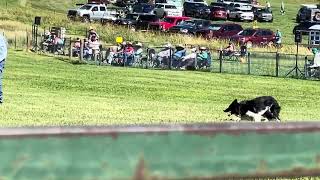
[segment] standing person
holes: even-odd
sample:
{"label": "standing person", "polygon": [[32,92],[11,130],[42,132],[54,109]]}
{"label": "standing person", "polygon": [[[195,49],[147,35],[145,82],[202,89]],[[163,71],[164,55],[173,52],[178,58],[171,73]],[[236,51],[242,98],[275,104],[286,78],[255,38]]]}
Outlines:
{"label": "standing person", "polygon": [[277,42],[275,42],[278,48],[279,46],[280,48],[282,41],[282,35],[279,29],[277,29],[277,31],[275,35],[275,41]]}
{"label": "standing person", "polygon": [[7,56],[7,42],[4,36],[0,34],[0,104],[4,103],[3,102],[3,98],[2,85],[2,79],[4,69],[5,61],[5,60]]}
{"label": "standing person", "polygon": [[270,11],[271,11],[271,5],[269,1],[266,1],[266,9]]}
{"label": "standing person", "polygon": [[285,13],[285,8],[284,3],[285,2],[281,1],[281,5],[280,10],[281,15],[284,15]]}

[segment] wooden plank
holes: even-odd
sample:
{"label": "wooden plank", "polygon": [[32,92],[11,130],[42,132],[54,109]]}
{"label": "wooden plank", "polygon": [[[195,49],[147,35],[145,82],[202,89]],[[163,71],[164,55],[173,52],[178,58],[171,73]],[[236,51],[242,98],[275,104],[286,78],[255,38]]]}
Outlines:
{"label": "wooden plank", "polygon": [[147,179],[151,178],[166,179],[201,179],[241,177],[291,177],[309,175],[320,175],[320,123],[309,122],[311,123],[299,122],[301,123],[226,123],[187,125],[139,126],[87,127],[59,127],[37,128],[6,128],[0,129],[0,174],[2,179],[133,179]]}

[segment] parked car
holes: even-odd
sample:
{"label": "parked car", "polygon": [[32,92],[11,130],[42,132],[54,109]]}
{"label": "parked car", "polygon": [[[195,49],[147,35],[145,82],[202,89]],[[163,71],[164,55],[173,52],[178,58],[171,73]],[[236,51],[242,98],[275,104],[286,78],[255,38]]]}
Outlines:
{"label": "parked car", "polygon": [[208,39],[217,38],[224,39],[228,39],[237,34],[241,31],[243,30],[242,26],[238,24],[234,23],[225,23],[221,24],[212,24],[206,28],[199,29],[197,32],[197,34]]}
{"label": "parked car", "polygon": [[293,29],[293,35],[294,33],[295,35],[296,31],[300,31],[303,35],[308,35],[309,33],[309,28],[314,25],[315,25],[319,23],[304,22],[299,23],[301,24],[296,25]]}
{"label": "parked car", "polygon": [[158,16],[154,14],[139,14],[139,15],[136,22],[136,29],[140,29],[142,30],[149,29],[150,27],[150,23],[154,22],[158,22],[160,20]]}
{"label": "parked car", "polygon": [[211,8],[211,12],[209,16],[209,19],[214,20],[227,20],[227,12],[225,7],[218,6],[214,6]]}
{"label": "parked car", "polygon": [[183,12],[182,13],[182,9],[178,8],[174,5],[172,4],[160,3],[155,5],[154,14],[155,14],[159,17],[172,16],[182,16]]}
{"label": "parked car", "polygon": [[298,23],[312,20],[312,12],[311,12],[313,9],[317,9],[317,5],[313,4],[301,4],[301,6],[296,16],[296,22]]}
{"label": "parked car", "polygon": [[253,44],[260,45],[270,45],[274,43],[275,39],[275,35],[273,31],[268,29],[255,29],[249,28],[240,32],[236,35],[232,36],[231,40],[232,40],[240,44],[246,44],[248,48],[249,47],[252,47]]}
{"label": "parked car", "polygon": [[130,26],[135,27],[137,22],[137,18],[138,20],[139,14],[137,13],[130,13],[128,14],[123,18],[116,19],[114,22],[114,24],[121,25]]}
{"label": "parked car", "polygon": [[234,9],[234,10],[229,12],[228,17],[229,20],[233,20],[246,21],[253,21],[254,19],[254,14],[252,10],[248,10]]}
{"label": "parked car", "polygon": [[185,0],[185,2],[194,3],[202,3],[203,4],[208,5],[206,1],[204,0]]}
{"label": "parked car", "polygon": [[182,21],[188,20],[192,19],[190,17],[178,16],[167,16],[161,21],[155,22],[151,22],[150,24],[150,28],[156,30],[161,30],[166,31],[170,29],[172,27],[176,25]]}
{"label": "parked car", "polygon": [[211,23],[210,21],[206,20],[195,19],[193,20],[187,20],[183,21],[169,29],[169,32],[175,33],[179,33],[188,34],[196,35],[197,30],[203,28],[208,27]]}
{"label": "parked car", "polygon": [[254,8],[254,16],[256,20],[261,22],[262,21],[269,22],[273,22],[273,16],[272,11],[266,8]]}
{"label": "parked car", "polygon": [[74,20],[76,19],[80,19],[84,22],[95,21],[101,21],[101,19],[107,11],[107,9],[106,5],[102,4],[86,4],[81,6],[77,9],[72,9],[68,10],[67,18]]}
{"label": "parked car", "polygon": [[185,2],[183,6],[184,10],[184,15],[186,16],[198,18],[207,18],[209,15],[211,11],[209,6],[206,5],[201,3],[193,3]]}
{"label": "parked car", "polygon": [[142,4],[137,4],[132,7],[132,12],[135,13],[152,13],[155,7],[154,5],[146,3],[140,3]]}

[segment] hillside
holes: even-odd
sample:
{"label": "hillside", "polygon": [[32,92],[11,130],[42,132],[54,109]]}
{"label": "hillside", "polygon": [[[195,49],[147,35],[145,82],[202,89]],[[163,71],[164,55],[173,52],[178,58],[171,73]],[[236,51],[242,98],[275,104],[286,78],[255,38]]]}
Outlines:
{"label": "hillside", "polygon": [[[70,1],[60,0],[51,1],[39,0],[7,0],[3,1],[0,1],[0,11],[1,15],[0,20],[0,32],[2,28],[6,32],[14,31],[14,34],[24,36],[26,29],[31,32],[31,23],[33,22],[34,16],[42,16],[42,24],[41,28],[47,28],[53,26],[62,26],[67,27],[69,34],[81,35],[85,34],[85,30],[89,25],[77,22],[70,22],[66,17],[66,10],[69,8],[74,7],[76,3],[80,3],[84,0],[74,0]],[[108,43],[114,43],[115,36],[123,36],[126,40],[136,41],[138,40],[153,45],[158,45],[169,41],[173,43],[194,44],[199,44],[217,48],[217,47],[221,46],[221,42],[209,42],[203,39],[188,37],[177,35],[169,36],[157,33],[133,32],[125,28],[116,27],[110,26],[106,27],[102,27],[98,24],[93,24],[102,35],[102,39]],[[292,30],[295,24],[294,19],[300,4],[305,3],[315,3],[319,1],[315,0],[305,0],[301,1],[297,0],[285,0],[286,14],[282,17],[279,12],[281,0],[271,0],[274,16],[274,23],[258,23],[258,27],[265,27],[274,30],[278,28],[282,31],[284,38],[284,43],[292,45],[285,46],[281,51],[286,52],[294,52],[293,39]],[[250,27],[253,23],[242,23],[246,27]],[[262,5],[265,2],[260,0]],[[265,51],[265,49],[256,49],[259,50]],[[272,49],[268,51],[274,51]]]}

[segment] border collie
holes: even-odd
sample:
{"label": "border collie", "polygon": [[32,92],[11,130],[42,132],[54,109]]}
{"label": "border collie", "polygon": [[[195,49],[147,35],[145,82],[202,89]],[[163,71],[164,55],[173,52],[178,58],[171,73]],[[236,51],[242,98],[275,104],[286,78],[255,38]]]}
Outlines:
{"label": "border collie", "polygon": [[271,96],[262,96],[251,100],[246,100],[238,102],[237,99],[234,100],[224,112],[229,113],[229,117],[231,115],[235,115],[239,118],[241,118],[238,120],[249,120],[257,122],[261,122],[262,119],[265,119],[265,121],[270,121],[274,120],[275,121],[280,122],[279,113],[280,115],[280,110],[281,108],[276,100]]}

